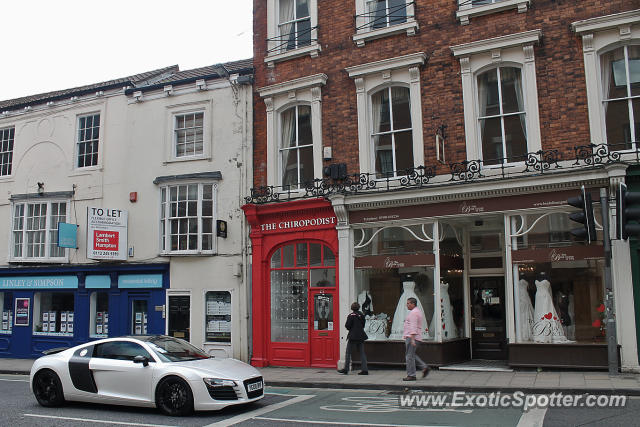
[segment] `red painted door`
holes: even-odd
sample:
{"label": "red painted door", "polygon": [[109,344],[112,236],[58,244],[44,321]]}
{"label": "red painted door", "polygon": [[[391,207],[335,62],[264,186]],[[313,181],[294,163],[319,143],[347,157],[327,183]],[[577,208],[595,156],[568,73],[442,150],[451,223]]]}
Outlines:
{"label": "red painted door", "polygon": [[339,326],[337,317],[338,311],[336,304],[337,300],[334,289],[313,289],[310,293],[310,324],[309,329],[311,365],[315,367],[326,367],[335,368],[338,354],[338,336]]}

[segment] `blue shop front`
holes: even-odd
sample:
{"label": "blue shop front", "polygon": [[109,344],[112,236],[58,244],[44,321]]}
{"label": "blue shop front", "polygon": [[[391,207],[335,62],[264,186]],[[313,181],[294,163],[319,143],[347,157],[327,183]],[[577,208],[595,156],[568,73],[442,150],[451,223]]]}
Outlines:
{"label": "blue shop front", "polygon": [[41,356],[45,350],[58,347],[69,347],[97,339],[114,336],[144,334],[165,334],[165,319],[166,315],[165,296],[169,283],[169,264],[158,264],[124,265],[114,264],[94,266],[12,268],[0,270],[0,300],[2,304],[2,320],[0,324],[0,357],[23,358],[32,358]]}

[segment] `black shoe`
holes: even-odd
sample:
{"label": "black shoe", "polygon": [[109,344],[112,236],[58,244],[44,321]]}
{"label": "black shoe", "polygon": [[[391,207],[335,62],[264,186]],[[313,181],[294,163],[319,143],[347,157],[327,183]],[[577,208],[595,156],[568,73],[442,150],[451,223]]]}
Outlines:
{"label": "black shoe", "polygon": [[416,377],[414,376],[408,376],[404,378],[403,377],[403,381],[416,381]]}
{"label": "black shoe", "polygon": [[368,371],[362,371],[357,374],[359,375],[367,375],[369,374]]}
{"label": "black shoe", "polygon": [[339,369],[341,370],[336,371],[341,374],[346,375],[348,374],[348,371],[344,369]]}
{"label": "black shoe", "polygon": [[422,378],[424,378],[428,375],[430,370],[428,366],[427,367],[426,366],[422,372]]}

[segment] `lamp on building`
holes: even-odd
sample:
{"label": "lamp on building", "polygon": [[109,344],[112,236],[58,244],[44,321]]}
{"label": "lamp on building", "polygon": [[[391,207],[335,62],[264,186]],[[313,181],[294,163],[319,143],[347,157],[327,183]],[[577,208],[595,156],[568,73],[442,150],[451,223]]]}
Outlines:
{"label": "lamp on building", "polygon": [[39,182],[37,183],[38,187],[38,191],[37,189],[38,195],[43,195],[44,193],[44,182]]}

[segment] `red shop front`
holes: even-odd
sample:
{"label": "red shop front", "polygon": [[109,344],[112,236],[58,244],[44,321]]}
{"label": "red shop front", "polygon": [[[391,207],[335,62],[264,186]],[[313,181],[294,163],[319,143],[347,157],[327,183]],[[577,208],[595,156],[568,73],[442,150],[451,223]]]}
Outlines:
{"label": "red shop front", "polygon": [[252,309],[253,351],[251,362],[253,366],[306,366],[335,368],[339,357],[339,331],[340,327],[338,303],[338,244],[336,228],[336,217],[330,203],[322,198],[265,205],[245,205],[243,209],[250,225],[253,250],[252,257]]}

